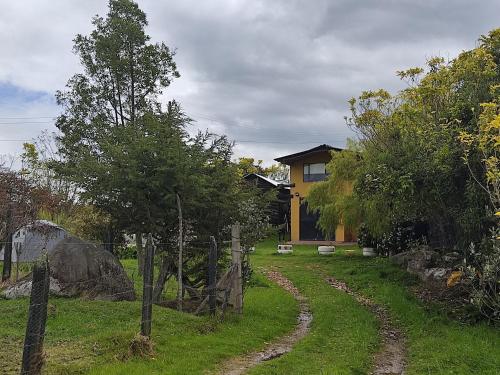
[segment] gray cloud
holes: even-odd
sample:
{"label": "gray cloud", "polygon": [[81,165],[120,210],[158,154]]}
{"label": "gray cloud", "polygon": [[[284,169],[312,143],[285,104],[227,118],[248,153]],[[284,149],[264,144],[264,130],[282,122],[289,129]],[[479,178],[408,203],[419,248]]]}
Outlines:
{"label": "gray cloud", "polygon": [[[365,89],[384,88],[395,90],[403,86],[394,75],[395,71],[424,63],[426,58],[437,54],[452,58],[462,50],[474,47],[479,35],[499,26],[496,17],[500,9],[498,1],[482,1],[479,6],[469,1],[329,1],[325,0],[309,1],[199,1],[189,0],[162,2],[143,0],[138,3],[147,14],[150,23],[148,31],[155,41],[161,40],[177,50],[176,58],[182,77],[174,82],[165,94],[164,101],[175,97],[196,121],[192,131],[204,127],[237,140],[237,153],[271,161],[274,157],[325,142],[343,147],[346,137],[352,136],[343,119],[348,112],[347,100]],[[36,108],[19,99],[18,109],[0,99],[0,117],[26,112],[57,113],[57,108],[49,98],[79,68],[77,58],[71,54],[72,39],[76,33],[87,33],[91,30],[90,19],[96,13],[105,14],[105,1],[33,1],[3,3],[0,18],[0,43],[4,51],[0,57],[0,84],[10,83],[23,89],[47,92],[47,97]],[[5,128],[0,128],[0,138],[7,138]]]}

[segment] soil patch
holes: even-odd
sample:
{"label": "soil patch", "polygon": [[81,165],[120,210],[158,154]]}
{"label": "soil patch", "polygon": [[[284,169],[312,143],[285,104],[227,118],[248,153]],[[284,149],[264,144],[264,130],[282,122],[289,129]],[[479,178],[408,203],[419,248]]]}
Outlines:
{"label": "soil patch", "polygon": [[343,282],[339,281],[332,277],[328,277],[326,280],[331,286],[352,296],[361,304],[369,308],[376,316],[380,324],[379,333],[382,339],[382,347],[380,351],[374,355],[374,368],[372,372],[373,375],[400,375],[404,374],[406,362],[406,355],[405,338],[402,332],[392,324],[390,316],[386,309],[367,298],[358,294],[351,289]]}
{"label": "soil patch", "polygon": [[292,294],[295,299],[299,302],[300,310],[297,320],[297,324],[293,332],[278,339],[267,345],[264,350],[250,353],[244,356],[234,358],[226,362],[218,372],[218,374],[231,375],[243,374],[249,369],[263,362],[271,360],[291,351],[295,343],[307,335],[310,329],[310,324],[312,320],[312,315],[306,300],[292,283],[280,273],[276,271],[266,271],[267,278],[274,282],[287,291]]}

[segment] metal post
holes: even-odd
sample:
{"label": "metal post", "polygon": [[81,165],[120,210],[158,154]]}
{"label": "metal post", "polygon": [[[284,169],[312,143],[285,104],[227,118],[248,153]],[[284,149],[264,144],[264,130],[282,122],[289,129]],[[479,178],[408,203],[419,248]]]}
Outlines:
{"label": "metal post", "polygon": [[152,288],[154,268],[153,259],[154,261],[154,249],[152,241],[152,236],[150,232],[148,235],[145,251],[144,269],[143,282],[143,300],[142,309],[141,332],[142,336],[150,337],[151,331],[152,309]]}
{"label": "metal post", "polygon": [[217,267],[217,244],[214,237],[212,235],[210,238],[209,262],[208,273],[209,298],[209,310],[211,315],[215,315],[216,311],[216,307],[217,291],[216,287]]}
{"label": "metal post", "polygon": [[237,223],[232,226],[232,265],[235,270],[235,276],[233,277],[232,288],[232,295],[231,300],[235,311],[240,314],[242,313],[243,303],[242,273],[241,260],[240,235],[240,225],[241,224]]}

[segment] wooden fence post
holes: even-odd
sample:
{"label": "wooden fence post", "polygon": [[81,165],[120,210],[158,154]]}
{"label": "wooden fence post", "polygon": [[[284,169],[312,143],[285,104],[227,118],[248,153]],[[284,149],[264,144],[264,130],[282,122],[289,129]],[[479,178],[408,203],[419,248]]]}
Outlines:
{"label": "wooden fence post", "polygon": [[2,275],[2,281],[8,280],[11,276],[12,262],[13,238],[12,227],[12,215],[12,204],[10,201],[8,204],[6,222],[6,233],[4,251],[4,257]]}
{"label": "wooden fence post", "polygon": [[21,373],[23,375],[36,375],[41,374],[41,370],[43,363],[43,344],[45,332],[45,327],[47,316],[47,309],[49,290],[49,267],[47,258],[42,262],[36,263],[33,270],[32,283],[28,320],[25,337],[24,344]]}
{"label": "wooden fence post", "polygon": [[235,275],[233,278],[231,295],[232,294],[231,300],[235,311],[240,314],[242,313],[243,303],[242,273],[241,260],[240,235],[240,225],[238,222],[232,226],[231,234],[232,240],[232,265],[235,270]]}
{"label": "wooden fence post", "polygon": [[209,262],[208,273],[209,300],[209,310],[211,315],[215,315],[216,311],[217,287],[216,288],[217,281],[216,283],[217,271],[217,244],[215,239],[212,235],[210,238]]}
{"label": "wooden fence post", "polygon": [[154,269],[154,250],[152,236],[149,232],[146,245],[145,252],[143,283],[143,299],[142,310],[141,331],[141,335],[148,337],[150,337],[151,333],[152,309],[152,288]]}
{"label": "wooden fence post", "polygon": [[135,235],[136,247],[138,263],[138,274],[143,277],[144,261],[144,253],[142,239],[142,233],[138,232]]}

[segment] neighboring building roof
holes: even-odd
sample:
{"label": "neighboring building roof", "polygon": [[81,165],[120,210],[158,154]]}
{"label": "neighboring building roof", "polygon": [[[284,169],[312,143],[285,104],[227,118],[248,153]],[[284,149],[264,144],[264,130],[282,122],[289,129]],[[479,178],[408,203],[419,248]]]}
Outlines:
{"label": "neighboring building roof", "polygon": [[334,150],[335,151],[342,151],[343,149],[324,144],[307,150],[292,154],[276,158],[274,160],[281,163],[289,165],[292,162],[303,158],[312,154],[328,151]]}
{"label": "neighboring building roof", "polygon": [[254,177],[258,178],[274,186],[274,187],[278,187],[279,185],[283,184],[283,182],[279,182],[265,176],[255,173],[250,173],[244,176],[244,178],[248,180]]}

